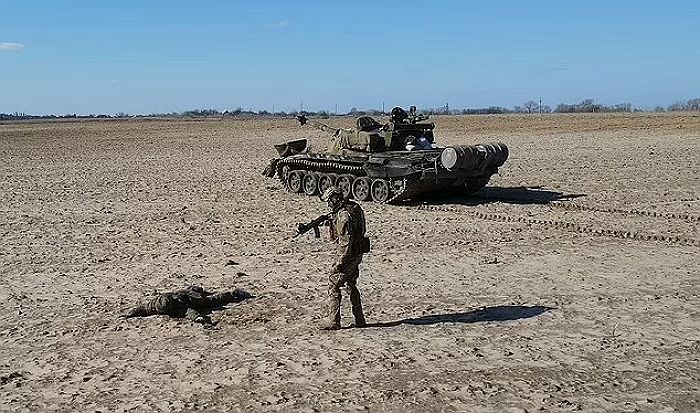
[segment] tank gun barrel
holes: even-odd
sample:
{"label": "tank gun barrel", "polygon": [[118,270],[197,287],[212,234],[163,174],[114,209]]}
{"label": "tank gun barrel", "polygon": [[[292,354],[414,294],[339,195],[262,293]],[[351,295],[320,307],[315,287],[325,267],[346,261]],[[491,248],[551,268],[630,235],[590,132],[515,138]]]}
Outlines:
{"label": "tank gun barrel", "polygon": [[314,120],[311,120],[304,115],[300,115],[296,117],[299,122],[303,126],[307,124],[312,127],[334,135],[337,135],[340,129],[331,127],[327,125],[321,123]]}

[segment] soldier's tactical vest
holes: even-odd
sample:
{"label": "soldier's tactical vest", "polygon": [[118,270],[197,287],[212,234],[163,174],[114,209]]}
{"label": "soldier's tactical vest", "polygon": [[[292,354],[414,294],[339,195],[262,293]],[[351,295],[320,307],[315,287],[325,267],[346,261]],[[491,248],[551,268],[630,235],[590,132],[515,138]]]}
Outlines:
{"label": "soldier's tactical vest", "polygon": [[[370,248],[369,238],[365,237],[366,231],[366,222],[363,211],[359,205],[353,201],[349,201],[342,207],[350,215],[348,235],[343,236],[354,240],[353,244],[350,247],[351,254],[355,255],[369,252]],[[338,232],[341,228],[337,228]],[[349,239],[343,241],[347,242]]]}

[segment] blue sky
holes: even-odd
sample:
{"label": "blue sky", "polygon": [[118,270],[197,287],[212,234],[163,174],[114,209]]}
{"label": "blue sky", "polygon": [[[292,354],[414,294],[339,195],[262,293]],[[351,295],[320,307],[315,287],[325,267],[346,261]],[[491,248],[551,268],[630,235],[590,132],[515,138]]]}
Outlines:
{"label": "blue sky", "polygon": [[410,1],[181,1],[177,0],[67,1],[0,0],[0,112],[55,113],[150,113],[202,108],[298,109],[302,101],[305,108],[347,111],[350,107],[373,108],[415,105],[438,108],[448,101],[451,107],[511,106],[542,97],[544,104],[573,103],[590,97],[603,104],[627,102],[647,108],[700,97],[700,1],[504,1]]}

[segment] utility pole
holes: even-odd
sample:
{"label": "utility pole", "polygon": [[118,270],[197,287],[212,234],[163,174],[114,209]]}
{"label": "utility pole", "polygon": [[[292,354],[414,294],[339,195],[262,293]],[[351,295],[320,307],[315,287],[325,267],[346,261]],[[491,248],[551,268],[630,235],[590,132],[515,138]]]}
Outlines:
{"label": "utility pole", "polygon": [[539,102],[539,113],[541,116],[542,112],[542,100],[540,97]]}
{"label": "utility pole", "polygon": [[334,113],[336,117],[338,114],[338,105],[339,104],[335,103],[335,111]]}
{"label": "utility pole", "polygon": [[386,103],[382,102],[382,115],[384,115],[385,111],[385,104]]}

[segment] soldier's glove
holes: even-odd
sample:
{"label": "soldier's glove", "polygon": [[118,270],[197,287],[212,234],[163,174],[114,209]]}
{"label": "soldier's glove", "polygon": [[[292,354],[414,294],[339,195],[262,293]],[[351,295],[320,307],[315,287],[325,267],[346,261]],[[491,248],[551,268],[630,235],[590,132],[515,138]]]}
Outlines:
{"label": "soldier's glove", "polygon": [[307,225],[303,223],[298,223],[297,226],[297,232],[295,235],[295,237],[303,234],[310,230],[310,227]]}

